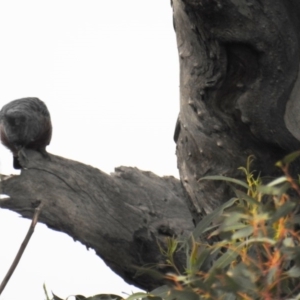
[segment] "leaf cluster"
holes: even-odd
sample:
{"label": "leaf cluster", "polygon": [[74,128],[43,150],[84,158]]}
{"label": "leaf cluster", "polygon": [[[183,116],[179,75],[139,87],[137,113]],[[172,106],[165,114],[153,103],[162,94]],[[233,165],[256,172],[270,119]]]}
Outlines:
{"label": "leaf cluster", "polygon": [[140,299],[190,300],[209,299],[222,299],[226,300],[243,299],[300,299],[300,218],[299,211],[300,197],[299,180],[293,179],[288,172],[289,165],[300,153],[296,152],[288,156],[277,164],[283,171],[283,176],[264,184],[262,178],[254,176],[250,169],[252,158],[248,159],[246,167],[240,168],[245,174],[245,181],[219,176],[209,176],[200,180],[223,180],[232,185],[235,196],[212,213],[202,219],[188,239],[181,243],[169,243],[173,247],[170,251],[166,251],[168,263],[172,266],[173,262],[169,255],[175,252],[173,245],[177,245],[177,249],[185,250],[187,259],[185,274],[179,274],[177,269],[174,265],[174,274],[167,274],[166,278],[170,284],[163,286],[148,293],[139,293],[130,296],[127,300]]}
{"label": "leaf cluster", "polygon": [[[86,297],[82,295],[69,296],[74,298],[71,299],[80,300],[122,300],[123,298],[117,295],[109,294],[100,294],[89,297]],[[54,294],[52,300],[65,300],[59,297]],[[68,296],[67,300],[69,298]]]}

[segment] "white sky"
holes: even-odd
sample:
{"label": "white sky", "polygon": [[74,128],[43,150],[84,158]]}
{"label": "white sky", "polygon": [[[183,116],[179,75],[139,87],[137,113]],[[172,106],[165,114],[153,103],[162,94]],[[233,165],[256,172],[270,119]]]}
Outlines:
{"label": "white sky", "polygon": [[[34,0],[0,0],[0,83],[0,107],[12,100],[30,96],[38,97],[46,103],[51,113],[54,130],[49,152],[94,166],[108,173],[113,172],[114,168],[121,165],[134,166],[144,170],[150,170],[159,175],[179,175],[176,167],[175,146],[172,138],[179,109],[179,76],[177,52],[170,0],[116,0],[112,1],[96,0],[54,0],[48,1]],[[99,257],[65,234],[53,231],[39,223],[18,267],[2,295],[1,300],[29,299],[40,300],[45,298],[42,288],[43,283],[61,298],[75,293],[89,296],[99,293],[130,293],[133,289],[108,269]],[[0,282],[8,269],[28,229],[30,222],[9,211],[0,210]],[[16,173],[12,168],[12,156],[6,148],[0,145],[0,169],[3,174]]]}

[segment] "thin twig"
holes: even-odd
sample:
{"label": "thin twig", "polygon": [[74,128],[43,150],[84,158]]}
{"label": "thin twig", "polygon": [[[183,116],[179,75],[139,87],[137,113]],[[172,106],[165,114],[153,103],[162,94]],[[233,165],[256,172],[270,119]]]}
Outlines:
{"label": "thin twig", "polygon": [[44,282],[43,287],[46,298],[46,300],[50,300],[50,298],[48,294],[47,287],[46,289],[46,285]]}
{"label": "thin twig", "polygon": [[39,206],[35,208],[35,211],[32,220],[31,224],[26,235],[12,264],[1,284],[0,287],[0,296],[3,291],[10,278],[17,266],[29,241],[33,233],[41,211],[42,205],[41,203]]}

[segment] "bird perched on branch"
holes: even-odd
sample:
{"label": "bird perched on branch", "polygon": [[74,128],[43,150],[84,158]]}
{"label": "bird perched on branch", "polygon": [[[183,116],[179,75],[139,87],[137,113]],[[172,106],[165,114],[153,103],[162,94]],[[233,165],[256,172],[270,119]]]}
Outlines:
{"label": "bird perched on branch", "polygon": [[16,100],[10,102],[3,107],[0,112],[0,138],[3,145],[10,149],[13,155],[13,165],[15,169],[20,169],[22,168],[18,159],[19,155],[24,148],[36,150],[43,154],[44,157],[49,157],[46,151],[46,147],[50,142],[52,134],[52,127],[50,114],[45,104],[37,98],[24,98]]}

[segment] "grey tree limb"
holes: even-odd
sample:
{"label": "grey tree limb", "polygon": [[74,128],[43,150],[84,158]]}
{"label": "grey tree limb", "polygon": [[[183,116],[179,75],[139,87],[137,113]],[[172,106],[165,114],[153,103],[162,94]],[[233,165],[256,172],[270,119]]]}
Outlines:
{"label": "grey tree limb", "polygon": [[[116,168],[114,173],[109,175],[95,168],[73,161],[52,155],[50,161],[44,159],[38,152],[26,150],[26,159],[21,160],[23,168],[20,176],[13,176],[3,177],[1,184],[2,192],[11,198],[1,201],[1,207],[14,211],[26,218],[32,218],[36,204],[43,201],[43,209],[38,220],[53,229],[64,232],[88,247],[93,248],[96,252],[106,263],[110,267],[126,281],[145,289],[157,286],[158,282],[149,275],[135,276],[138,267],[147,267],[151,264],[162,263],[156,269],[164,273],[169,269],[164,266],[165,258],[159,251],[158,243],[164,247],[167,237],[179,237],[189,234],[193,226],[190,214],[185,203],[180,181],[172,177],[159,177],[152,173],[141,171],[135,168],[123,167]],[[179,268],[183,268],[185,258],[182,252],[176,258]]]}

